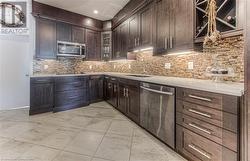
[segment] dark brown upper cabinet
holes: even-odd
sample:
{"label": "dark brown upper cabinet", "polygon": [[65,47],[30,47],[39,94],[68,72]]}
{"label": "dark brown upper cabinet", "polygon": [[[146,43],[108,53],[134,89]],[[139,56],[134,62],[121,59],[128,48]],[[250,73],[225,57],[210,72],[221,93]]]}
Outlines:
{"label": "dark brown upper cabinet", "polygon": [[129,31],[128,36],[128,50],[131,51],[135,49],[135,48],[139,46],[139,23],[140,25],[139,20],[139,16],[140,15],[136,14],[129,18],[128,20],[128,27]]}
{"label": "dark brown upper cabinet", "polygon": [[120,58],[120,45],[122,45],[118,42],[120,42],[119,38],[120,40],[120,35],[119,37],[120,32],[120,28],[119,26],[113,30],[112,35],[113,49],[112,59],[116,59]]}
{"label": "dark brown upper cabinet", "polygon": [[170,0],[158,0],[155,5],[156,11],[156,31],[155,29],[156,35],[154,47],[154,51],[156,54],[160,54],[166,52],[168,48],[169,40],[170,33],[169,35],[170,27]]}
{"label": "dark brown upper cabinet", "polygon": [[72,29],[72,42],[75,42],[83,44],[85,43],[85,28],[84,28],[73,26]]}
{"label": "dark brown upper cabinet", "polygon": [[168,50],[169,52],[174,51],[179,51],[184,50],[193,49],[194,41],[194,5],[195,5],[193,0],[171,0],[170,3],[170,32],[168,41]]}
{"label": "dark brown upper cabinet", "polygon": [[96,61],[101,59],[101,44],[100,39],[101,41],[101,36],[100,32],[91,30],[88,30],[87,28],[86,33],[86,39],[87,55],[86,53],[87,57],[87,60]]}
{"label": "dark brown upper cabinet", "polygon": [[57,22],[56,29],[57,27],[56,33],[57,37],[57,41],[62,41],[71,42],[72,38],[72,26],[69,24],[64,23],[60,22]]}
{"label": "dark brown upper cabinet", "polygon": [[126,21],[120,25],[120,40],[119,38],[120,42],[120,47],[121,53],[120,57],[122,58],[126,58],[127,57],[128,47],[128,25]]}
{"label": "dark brown upper cabinet", "polygon": [[56,22],[53,21],[40,18],[37,18],[36,21],[36,58],[53,59],[57,58],[56,57]]}
{"label": "dark brown upper cabinet", "polygon": [[113,59],[122,59],[127,57],[128,47],[128,24],[126,20],[125,22],[124,22],[118,26],[113,30]]}
{"label": "dark brown upper cabinet", "polygon": [[145,7],[140,11],[139,12],[139,35],[138,42],[137,42],[140,47],[145,47],[152,46],[153,40],[153,27],[154,21],[153,23],[154,8],[153,4],[151,4]]}

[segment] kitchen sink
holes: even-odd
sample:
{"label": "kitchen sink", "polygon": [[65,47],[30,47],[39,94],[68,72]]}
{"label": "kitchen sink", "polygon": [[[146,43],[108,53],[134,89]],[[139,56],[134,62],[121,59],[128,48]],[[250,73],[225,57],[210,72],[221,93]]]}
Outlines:
{"label": "kitchen sink", "polygon": [[126,76],[139,77],[143,78],[152,77],[147,75],[142,75],[130,74],[132,75],[128,75]]}

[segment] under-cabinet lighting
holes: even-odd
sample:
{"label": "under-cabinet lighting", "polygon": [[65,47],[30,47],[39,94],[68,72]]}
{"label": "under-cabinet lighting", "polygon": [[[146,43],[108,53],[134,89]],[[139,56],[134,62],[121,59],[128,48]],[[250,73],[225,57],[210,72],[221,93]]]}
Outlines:
{"label": "under-cabinet lighting", "polygon": [[93,14],[98,14],[100,12],[97,10],[92,11],[95,13]]}
{"label": "under-cabinet lighting", "polygon": [[179,52],[167,54],[168,56],[171,55],[182,55],[191,54],[193,52],[191,51],[185,51],[183,52]]}
{"label": "under-cabinet lighting", "polygon": [[153,50],[153,47],[150,47],[142,49],[139,51],[144,51]]}

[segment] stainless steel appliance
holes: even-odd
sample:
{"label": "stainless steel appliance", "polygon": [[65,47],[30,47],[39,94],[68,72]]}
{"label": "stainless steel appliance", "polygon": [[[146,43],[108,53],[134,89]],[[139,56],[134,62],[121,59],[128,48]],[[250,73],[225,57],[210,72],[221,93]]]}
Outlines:
{"label": "stainless steel appliance", "polygon": [[86,48],[85,44],[73,43],[71,42],[57,41],[57,56],[60,57],[78,57],[85,58],[86,56]]}
{"label": "stainless steel appliance", "polygon": [[141,83],[140,90],[140,125],[146,129],[157,137],[168,145],[173,148],[175,148],[175,88],[164,86],[146,83]]}

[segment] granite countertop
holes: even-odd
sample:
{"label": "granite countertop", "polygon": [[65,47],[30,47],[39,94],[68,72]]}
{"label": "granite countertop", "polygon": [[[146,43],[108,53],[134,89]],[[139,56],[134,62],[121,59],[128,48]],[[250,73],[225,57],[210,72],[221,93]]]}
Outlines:
{"label": "granite countertop", "polygon": [[[202,80],[198,79],[182,78],[176,77],[156,76],[153,75],[149,77],[139,77],[127,76],[131,74],[132,73],[116,73],[104,72],[102,73],[95,73],[75,74],[55,75],[37,75],[31,76],[31,78],[42,77],[54,77],[73,76],[77,76],[94,75],[98,75],[102,74],[110,76],[129,79],[141,81],[143,82],[154,83],[158,84],[171,86],[176,87],[180,87],[193,89],[211,92],[230,95],[238,96],[242,96],[244,93],[244,84],[242,83],[228,82],[218,83],[214,82],[211,80]],[[139,75],[141,74],[137,74],[135,75]]]}

